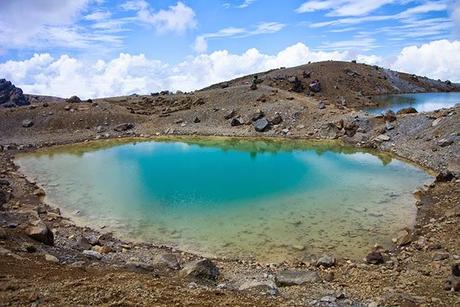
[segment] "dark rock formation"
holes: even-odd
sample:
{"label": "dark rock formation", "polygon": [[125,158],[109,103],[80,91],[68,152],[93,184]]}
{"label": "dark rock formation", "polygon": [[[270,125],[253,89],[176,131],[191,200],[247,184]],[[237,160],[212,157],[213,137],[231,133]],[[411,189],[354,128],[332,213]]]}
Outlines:
{"label": "dark rock formation", "polygon": [[396,120],[396,115],[392,110],[388,110],[384,115],[384,119],[389,122],[392,122]]}
{"label": "dark rock formation", "polygon": [[277,125],[281,124],[281,123],[283,120],[280,114],[278,113],[276,113],[274,117],[270,120],[270,123],[273,125]]}
{"label": "dark rock formation", "polygon": [[407,107],[409,108],[404,108],[399,110],[397,113],[397,115],[407,114],[418,113],[418,112],[415,108],[411,107]]}
{"label": "dark rock formation", "polygon": [[303,85],[297,77],[295,77],[292,83],[292,88],[290,89],[294,92],[298,93],[302,93],[304,91],[304,87]]}
{"label": "dark rock formation", "polygon": [[232,127],[244,125],[244,121],[239,115],[238,117],[234,117],[231,121],[231,125]]}
{"label": "dark rock formation", "polygon": [[371,251],[366,257],[366,261],[367,263],[376,265],[378,264],[382,264],[384,263],[384,259],[381,253],[377,251]]}
{"label": "dark rock formation", "polygon": [[4,79],[0,79],[0,106],[6,107],[10,107],[30,105],[29,99],[24,95],[22,89],[15,87],[11,82]]}
{"label": "dark rock formation", "polygon": [[309,86],[310,91],[313,91],[311,92],[317,93],[321,91],[321,85],[319,81],[320,80],[315,80],[311,82]]}
{"label": "dark rock formation", "polygon": [[436,182],[448,182],[454,179],[454,175],[450,171],[446,170],[439,173],[436,177]]}

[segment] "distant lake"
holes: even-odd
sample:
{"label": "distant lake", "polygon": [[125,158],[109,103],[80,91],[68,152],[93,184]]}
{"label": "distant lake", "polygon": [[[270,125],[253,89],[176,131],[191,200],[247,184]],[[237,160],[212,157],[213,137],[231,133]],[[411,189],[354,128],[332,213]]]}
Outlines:
{"label": "distant lake", "polygon": [[439,93],[416,93],[408,94],[386,95],[377,96],[373,98],[379,103],[380,107],[369,108],[368,111],[373,114],[379,114],[391,109],[396,112],[404,108],[413,107],[419,112],[428,112],[444,108],[452,107],[459,103],[460,103],[460,92],[441,92]]}
{"label": "distant lake", "polygon": [[17,162],[24,173],[35,179],[45,188],[48,202],[58,205],[65,213],[84,225],[99,226],[130,239],[139,239],[173,246],[207,255],[249,257],[267,261],[280,261],[290,258],[301,259],[306,255],[328,252],[349,257],[363,255],[376,243],[389,246],[393,235],[400,229],[413,223],[416,211],[413,190],[432,178],[419,168],[388,156],[320,143],[287,142],[229,139],[214,141],[210,140],[200,141],[143,142],[96,148],[73,146],[18,157]]}

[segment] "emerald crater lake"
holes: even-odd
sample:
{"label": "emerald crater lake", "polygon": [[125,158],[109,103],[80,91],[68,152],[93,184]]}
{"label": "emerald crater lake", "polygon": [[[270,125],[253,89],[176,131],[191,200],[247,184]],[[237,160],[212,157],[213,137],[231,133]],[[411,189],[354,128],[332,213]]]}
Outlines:
{"label": "emerald crater lake", "polygon": [[412,165],[385,155],[361,151],[326,143],[307,143],[299,141],[269,141],[238,139],[179,139],[119,144],[100,143],[59,147],[17,157],[16,161],[21,171],[44,188],[47,194],[45,201],[60,208],[64,214],[80,224],[110,231],[125,239],[148,241],[210,256],[250,258],[265,261],[280,261],[288,259],[298,259],[327,252],[345,256],[361,256],[375,244],[389,245],[394,234],[402,228],[413,224],[416,212],[413,190],[432,179],[427,173]]}

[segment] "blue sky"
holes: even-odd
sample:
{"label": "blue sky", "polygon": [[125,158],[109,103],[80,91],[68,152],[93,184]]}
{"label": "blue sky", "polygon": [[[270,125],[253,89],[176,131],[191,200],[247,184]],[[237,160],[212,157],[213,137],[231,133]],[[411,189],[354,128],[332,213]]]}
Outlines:
{"label": "blue sky", "polygon": [[[460,33],[460,2],[455,0],[290,0],[173,0],[0,0],[0,66],[7,77],[35,91],[44,91],[48,85],[38,85],[37,78],[59,65],[61,75],[64,61],[67,69],[72,61],[85,64],[79,66],[93,67],[93,73],[109,69],[108,65],[125,55],[132,57],[123,59],[155,74],[164,75],[164,69],[185,71],[184,66],[205,62],[232,61],[234,73],[221,75],[188,84],[187,89],[246,73],[251,69],[271,68],[269,64],[300,64],[309,60],[358,58],[365,62],[377,63],[391,67],[413,48],[427,56],[442,51],[433,48],[447,48],[455,53]],[[25,64],[39,61],[43,67],[42,71]],[[146,82],[158,86],[174,86],[170,84],[156,84],[151,80]],[[406,61],[395,66],[408,69]],[[298,57],[297,61],[286,60],[287,54],[292,57]],[[259,61],[251,66],[242,60]],[[445,67],[434,67],[441,74]],[[453,59],[446,58],[441,66]],[[448,77],[447,72],[439,77]],[[145,58],[131,58],[141,55]],[[135,78],[142,78],[137,72]],[[167,75],[173,79],[179,76]]]}

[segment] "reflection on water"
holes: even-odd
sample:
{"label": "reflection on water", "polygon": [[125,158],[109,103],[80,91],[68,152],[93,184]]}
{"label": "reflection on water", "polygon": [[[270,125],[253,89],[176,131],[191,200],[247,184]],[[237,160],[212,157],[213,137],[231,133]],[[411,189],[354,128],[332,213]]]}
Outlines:
{"label": "reflection on water", "polygon": [[209,255],[248,257],[271,261],[302,257],[332,249],[337,255],[360,256],[375,243],[388,244],[392,234],[400,228],[412,224],[415,213],[414,200],[410,192],[430,178],[426,173],[415,167],[383,155],[379,156],[329,144],[309,144],[301,142],[276,142],[235,139],[196,139],[189,141],[132,143],[110,147],[102,145],[61,147],[56,150],[18,157],[17,162],[26,174],[37,179],[46,189],[48,201],[58,205],[68,214],[77,210],[81,211],[80,222],[92,225],[105,225],[108,229],[128,238],[154,241]]}
{"label": "reflection on water", "polygon": [[459,103],[460,103],[460,92],[454,92],[446,93],[419,93],[409,94],[387,95],[377,96],[373,98],[379,103],[379,107],[375,108],[370,108],[367,110],[373,114],[379,114],[390,109],[396,112],[401,109],[409,107],[414,107],[419,112],[427,112],[439,109],[452,107]]}

